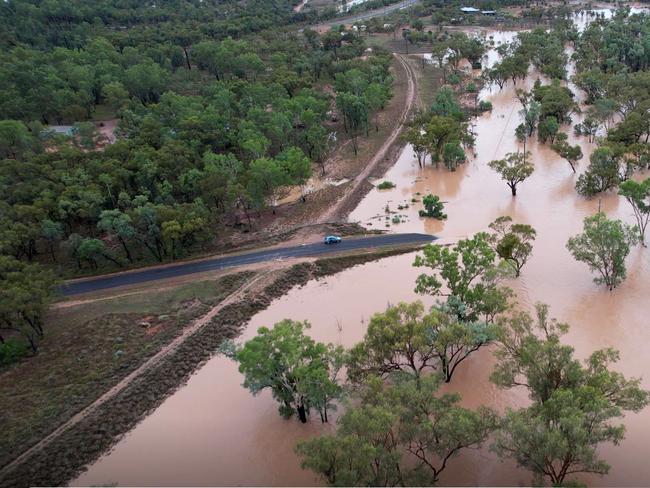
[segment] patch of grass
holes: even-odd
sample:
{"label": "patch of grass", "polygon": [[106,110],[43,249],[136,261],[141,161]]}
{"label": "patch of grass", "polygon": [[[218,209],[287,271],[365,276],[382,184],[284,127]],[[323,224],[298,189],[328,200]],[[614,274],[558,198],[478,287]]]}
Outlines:
{"label": "patch of grass", "polygon": [[390,189],[395,188],[396,185],[390,181],[384,180],[386,181],[384,181],[377,185],[377,189],[382,190]]}
{"label": "patch of grass", "polygon": [[0,371],[0,411],[4,413],[0,418],[0,466],[4,464],[49,433],[124,377],[176,336],[196,317],[201,316],[252,277],[255,273],[245,272],[225,276],[217,280],[197,282],[171,289],[94,302],[51,311],[46,320],[45,337],[38,353]]}

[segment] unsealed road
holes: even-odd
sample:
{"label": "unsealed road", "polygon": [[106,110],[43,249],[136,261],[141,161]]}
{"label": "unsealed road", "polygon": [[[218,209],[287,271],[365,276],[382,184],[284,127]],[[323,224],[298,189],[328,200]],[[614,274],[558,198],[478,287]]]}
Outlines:
{"label": "unsealed road", "polygon": [[369,237],[344,239],[340,244],[325,245],[321,242],[289,247],[270,249],[234,255],[228,255],[192,262],[168,266],[152,268],[70,282],[63,285],[59,289],[62,295],[69,296],[123,286],[176,277],[231,267],[287,258],[306,257],[313,257],[338,252],[413,244],[423,244],[432,242],[436,237],[426,234],[409,233],[407,234],[388,234]]}

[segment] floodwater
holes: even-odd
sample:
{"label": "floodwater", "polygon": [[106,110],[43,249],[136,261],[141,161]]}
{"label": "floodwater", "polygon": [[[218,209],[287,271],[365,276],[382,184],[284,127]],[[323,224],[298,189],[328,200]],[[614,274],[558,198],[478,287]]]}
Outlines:
{"label": "floodwater", "polygon": [[[389,225],[390,232],[425,231],[451,242],[483,230],[498,216],[509,215],[517,222],[532,224],[538,232],[534,253],[519,279],[510,283],[522,307],[530,309],[537,300],[550,304],[552,315],[572,325],[567,338],[581,358],[601,347],[618,348],[622,359],[616,368],[627,376],[642,376],[644,388],[650,388],[650,323],[646,296],[650,288],[650,250],[636,247],[628,258],[628,279],[613,292],[594,284],[587,266],[574,261],[564,246],[569,237],[581,231],[583,218],[593,214],[600,208],[610,216],[633,224],[633,215],[627,203],[611,193],[589,201],[578,196],[573,188],[578,175],[548,147],[530,139],[528,146],[536,166],[534,174],[518,187],[518,196],[513,198],[507,185],[488,167],[486,162],[522,148],[513,135],[520,121],[513,87],[510,83],[500,92],[497,87],[483,91],[480,98],[491,101],[495,110],[475,119],[476,145],[473,156],[455,172],[430,167],[420,170],[409,146],[384,178],[397,184],[395,190],[371,191],[349,218],[372,228],[385,228],[385,207],[402,215],[404,223]],[[278,417],[276,405],[267,391],[255,397],[240,386],[243,380],[234,363],[222,357],[214,357],[195,373],[190,380],[73,483],[77,485],[116,483],[120,485],[303,485],[322,484],[310,472],[303,471],[292,449],[298,440],[331,430],[316,419],[305,425]],[[253,318],[240,340],[252,337],[259,326],[269,326],[284,318],[311,321],[310,333],[315,339],[350,346],[362,338],[369,317],[389,304],[419,298],[432,305],[432,297],[418,297],[412,290],[419,270],[412,267],[413,253],[362,265],[291,291]],[[626,417],[627,437],[619,446],[604,446],[601,454],[612,466],[609,476],[581,478],[592,486],[647,486],[650,470],[646,455],[650,433],[650,409]],[[465,406],[490,405],[498,410],[527,404],[524,390],[499,390],[487,380],[493,361],[490,350],[481,350],[461,366],[446,389],[461,392]],[[529,485],[532,476],[497,458],[487,447],[463,453],[451,462],[440,483],[451,485]],[[419,203],[410,202],[431,191],[446,202],[446,222],[418,218]],[[580,143],[586,156],[594,149],[583,138],[575,138],[567,126],[571,144]],[[531,87],[538,75],[531,70],[531,76],[516,87]],[[588,155],[579,163],[578,174],[585,170]],[[409,208],[397,210],[397,206],[409,203]],[[509,33],[492,33],[504,37]]]}

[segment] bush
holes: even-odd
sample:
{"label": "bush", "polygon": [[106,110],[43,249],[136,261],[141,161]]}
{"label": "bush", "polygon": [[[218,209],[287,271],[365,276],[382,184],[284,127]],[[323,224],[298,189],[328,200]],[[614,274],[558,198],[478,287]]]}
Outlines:
{"label": "bush", "polygon": [[443,212],[444,208],[444,202],[441,202],[439,196],[430,194],[425,196],[422,201],[425,207],[425,210],[419,210],[419,217],[429,217],[434,218],[440,220],[445,220],[448,216]]}
{"label": "bush", "polygon": [[461,79],[457,74],[453,73],[447,77],[447,81],[451,84],[453,85],[457,85],[460,84],[461,80]]}
{"label": "bush", "polygon": [[399,216],[395,215],[392,219],[392,223],[394,224],[398,224],[401,223],[401,218]]}
{"label": "bush", "polygon": [[377,186],[378,189],[382,190],[395,188],[396,185],[393,183],[389,181],[384,181],[378,185]]}
{"label": "bush", "polygon": [[490,101],[483,101],[483,100],[479,102],[478,106],[478,110],[482,112],[489,111],[491,111],[493,107]]}
{"label": "bush", "polygon": [[18,341],[14,339],[9,339],[0,344],[0,366],[5,366],[17,362],[21,358],[28,354],[28,346],[23,342]]}

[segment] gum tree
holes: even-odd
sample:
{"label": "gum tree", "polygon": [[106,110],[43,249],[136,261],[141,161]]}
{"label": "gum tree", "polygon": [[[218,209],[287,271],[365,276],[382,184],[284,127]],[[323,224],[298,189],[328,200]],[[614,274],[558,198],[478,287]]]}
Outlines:
{"label": "gum tree", "polygon": [[532,252],[533,244],[532,244],[536,237],[536,231],[532,226],[525,224],[513,224],[510,216],[503,216],[498,218],[488,227],[496,233],[490,237],[497,255],[512,267],[517,277],[520,276],[521,270],[526,263]]}
{"label": "gum tree", "polygon": [[489,409],[482,407],[474,411],[459,406],[460,398],[458,394],[437,394],[440,379],[433,375],[426,375],[419,383],[414,380],[398,381],[388,384],[377,378],[371,378],[361,390],[359,401],[349,407],[339,421],[337,433],[301,441],[295,450],[302,459],[302,467],[318,473],[331,486],[419,486],[434,485],[451,460],[466,448],[478,448],[496,427],[496,415]]}
{"label": "gum tree", "polygon": [[650,217],[650,177],[640,182],[632,180],[628,180],[622,183],[619,188],[619,194],[624,197],[632,207],[639,231],[640,241],[643,246],[646,247],[645,240],[645,233]]}
{"label": "gum tree", "polygon": [[318,343],[303,333],[309,327],[309,323],[284,320],[274,325],[272,329],[262,327],[258,329],[258,335],[240,347],[231,346],[223,351],[239,363],[239,370],[245,377],[243,385],[251,391],[254,395],[267,388],[271,390],[273,396],[280,404],[280,414],[288,418],[296,412],[301,422],[305,423],[310,409],[315,408],[319,411],[322,422],[328,422],[327,410],[333,408],[331,401],[339,396],[342,391],[336,378],[343,363],[342,349],[328,344]]}
{"label": "gum tree", "polygon": [[624,412],[638,412],[648,404],[648,392],[640,388],[640,379],[627,379],[621,374],[610,369],[610,365],[619,359],[618,352],[610,348],[594,352],[583,363],[575,358],[573,347],[561,343],[561,336],[567,332],[569,326],[549,319],[547,305],[536,304],[537,317],[535,321],[525,312],[516,313],[503,323],[500,349],[496,352],[498,361],[491,379],[502,388],[523,387],[528,390],[532,405],[518,410],[508,409],[496,434],[492,448],[498,455],[512,458],[520,466],[533,472],[533,485],[542,486],[545,480],[556,486],[574,485],[577,481],[572,476],[583,473],[607,474],[610,466],[597,455],[604,442],[617,444],[624,439],[625,427],[616,421],[623,417]]}
{"label": "gum tree", "polygon": [[625,259],[630,251],[630,247],[638,242],[638,230],[634,227],[625,224],[619,220],[609,220],[602,211],[595,215],[584,219],[584,229],[583,233],[570,238],[566,246],[576,260],[586,263],[592,272],[596,272],[600,275],[593,280],[597,283],[606,285],[610,291],[623,281],[626,277]]}
{"label": "gum tree", "polygon": [[510,290],[499,286],[500,274],[497,265],[497,256],[490,244],[490,236],[486,233],[478,233],[470,239],[459,240],[454,247],[426,245],[422,255],[417,255],[413,266],[430,268],[434,274],[420,274],[416,281],[416,292],[437,296],[446,297],[446,305],[461,321],[472,322],[482,319],[486,322],[492,321],[496,315],[507,309]]}
{"label": "gum tree", "polygon": [[527,160],[531,153],[518,153],[507,153],[504,159],[494,160],[488,163],[489,167],[498,173],[511,189],[512,196],[516,196],[517,192],[517,185],[529,177],[534,172],[534,165]]}

